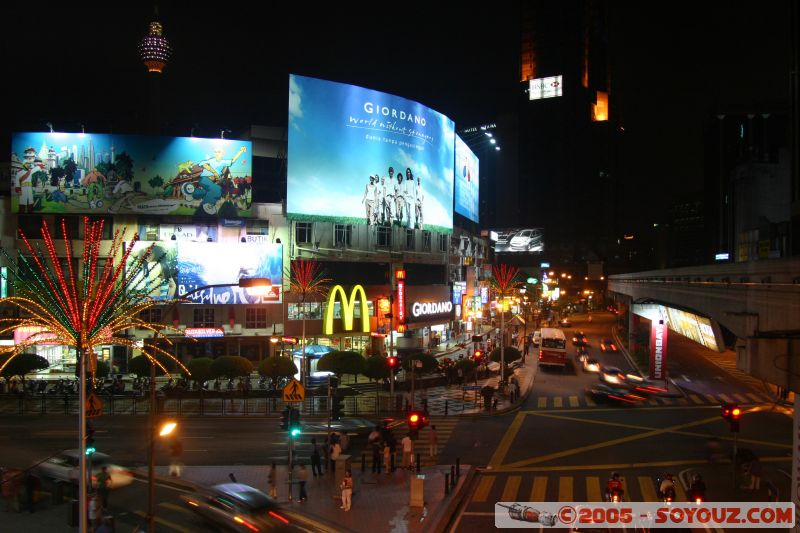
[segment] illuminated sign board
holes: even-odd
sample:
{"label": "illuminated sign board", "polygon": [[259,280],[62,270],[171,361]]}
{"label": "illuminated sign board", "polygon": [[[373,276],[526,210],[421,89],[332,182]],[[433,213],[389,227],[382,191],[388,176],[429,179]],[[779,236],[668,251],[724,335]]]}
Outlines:
{"label": "illuminated sign board", "polygon": [[517,228],[498,231],[498,238],[494,245],[494,249],[496,253],[539,253],[544,251],[543,229],[539,228]]}
{"label": "illuminated sign board", "polygon": [[489,292],[488,287],[484,287],[486,286],[480,288],[480,293],[481,303],[483,304],[487,304],[489,300]]}
{"label": "illuminated sign board", "polygon": [[718,253],[716,254],[715,255],[715,260],[720,261],[724,261],[729,260],[729,253]]}
{"label": "illuminated sign board", "polygon": [[666,379],[666,365],[668,329],[664,321],[653,321],[651,325],[650,350],[650,379]]}
{"label": "illuminated sign board", "polygon": [[453,310],[453,303],[450,301],[444,301],[440,302],[413,302],[411,306],[411,315],[416,318],[428,315],[439,315],[451,313]]}
{"label": "illuminated sign board", "polygon": [[252,191],[251,142],[228,139],[208,139],[192,137],[167,137],[134,135],[46,132],[13,133],[11,151],[11,207],[13,212],[53,213],[119,214],[245,217],[251,214]]}
{"label": "illuminated sign board", "polygon": [[286,215],[291,219],[325,221],[348,224],[392,225],[450,233],[453,226],[455,139],[454,123],[446,116],[411,100],[355,86],[290,74],[289,83],[289,119]]}
{"label": "illuminated sign board", "polygon": [[333,335],[334,306],[337,295],[341,298],[341,303],[343,326],[345,331],[353,331],[354,310],[357,302],[356,297],[360,295],[361,327],[361,331],[365,333],[370,333],[370,327],[369,310],[367,303],[366,293],[361,285],[356,285],[352,288],[349,300],[345,291],[341,285],[336,285],[330,290],[324,319],[323,330],[324,334],[329,335]]}
{"label": "illuminated sign board", "polygon": [[563,94],[562,90],[563,84],[561,75],[551,77],[531,79],[529,82],[529,100],[534,100],[548,98],[559,97]]}
{"label": "illuminated sign board", "polygon": [[[283,260],[282,244],[261,244],[230,242],[215,242],[163,241],[154,243],[140,241],[135,243],[126,268],[131,269],[143,256],[152,243],[153,247],[143,266],[131,284],[134,290],[145,290],[153,299],[166,300],[181,297],[187,299],[189,303],[206,304],[253,304],[282,302]],[[267,294],[260,294],[263,289],[259,287],[245,288],[237,286],[240,278],[268,278],[272,284]],[[229,285],[211,287],[209,285]]]}
{"label": "illuminated sign board", "polygon": [[6,298],[8,295],[8,267],[0,267],[0,298]]}
{"label": "illuminated sign board", "polygon": [[655,304],[635,304],[632,311],[637,315],[642,316],[657,324],[662,319],[668,328],[712,350],[719,351],[718,338],[721,342],[721,333],[716,332],[711,320],[707,317],[679,309]]}
{"label": "illuminated sign board", "polygon": [[467,292],[466,281],[458,281],[453,283],[453,300],[452,300],[454,304],[460,304],[462,300],[463,295]]}
{"label": "illuminated sign board", "polygon": [[199,338],[213,338],[224,337],[224,330],[221,328],[187,328],[184,330],[184,334],[186,337]]}
{"label": "illuminated sign board", "polygon": [[544,268],[550,268],[550,263],[548,262],[543,262],[541,263],[540,264],[540,268],[546,269]]}
{"label": "illuminated sign board", "polygon": [[22,327],[15,328],[13,334],[14,344],[20,344],[24,342],[30,344],[35,342],[40,345],[53,345],[60,344],[57,342],[52,343],[48,342],[42,342],[50,339],[54,339],[58,338],[55,334],[39,326],[20,326]]}
{"label": "illuminated sign board", "polygon": [[479,222],[479,159],[460,137],[456,134],[455,155],[456,160],[455,179],[455,212],[477,223]]}
{"label": "illuminated sign board", "polygon": [[397,284],[397,313],[398,321],[401,325],[406,321],[405,308],[405,282],[404,278],[402,279],[398,279]]}

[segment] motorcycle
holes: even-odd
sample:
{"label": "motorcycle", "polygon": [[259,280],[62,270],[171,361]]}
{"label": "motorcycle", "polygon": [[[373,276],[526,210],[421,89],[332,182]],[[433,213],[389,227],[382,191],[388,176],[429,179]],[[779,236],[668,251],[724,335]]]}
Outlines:
{"label": "motorcycle", "polygon": [[668,503],[675,501],[676,497],[676,490],[673,482],[672,486],[669,486],[664,490],[662,492],[661,487],[663,482],[665,478],[657,478],[656,486],[658,487],[657,494],[658,496],[663,502]]}
{"label": "motorcycle", "polygon": [[624,501],[624,489],[620,489],[610,490],[607,489],[605,495],[606,502],[615,503]]}

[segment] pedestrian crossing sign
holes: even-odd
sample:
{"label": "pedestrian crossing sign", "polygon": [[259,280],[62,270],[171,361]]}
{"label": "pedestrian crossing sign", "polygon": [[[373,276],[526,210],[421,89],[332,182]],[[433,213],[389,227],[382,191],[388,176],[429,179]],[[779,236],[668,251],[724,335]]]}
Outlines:
{"label": "pedestrian crossing sign", "polygon": [[86,398],[85,409],[85,414],[87,418],[92,418],[97,417],[102,415],[103,409],[103,404],[99,397],[95,394],[91,394]]}
{"label": "pedestrian crossing sign", "polygon": [[303,402],[305,398],[305,390],[303,386],[299,381],[293,379],[283,388],[283,402]]}

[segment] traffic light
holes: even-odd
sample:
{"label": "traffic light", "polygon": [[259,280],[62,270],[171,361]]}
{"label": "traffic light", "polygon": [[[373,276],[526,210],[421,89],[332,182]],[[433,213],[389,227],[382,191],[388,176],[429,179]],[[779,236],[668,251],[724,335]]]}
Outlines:
{"label": "traffic light", "polygon": [[390,355],[387,359],[387,363],[390,369],[394,370],[397,366],[397,357],[391,356]]}
{"label": "traffic light", "polygon": [[300,410],[292,408],[289,412],[289,425],[290,437],[294,438],[300,435],[302,430],[300,420]]}
{"label": "traffic light", "polygon": [[87,422],[86,427],[86,440],[85,455],[91,455],[96,452],[94,436],[95,431],[91,422]]}
{"label": "traffic light", "polygon": [[281,415],[281,421],[280,428],[283,430],[287,430],[289,429],[290,419],[290,408],[286,407],[283,411]]}
{"label": "traffic light", "polygon": [[343,413],[344,403],[344,397],[334,397],[331,410],[331,416],[332,420],[338,420],[342,417]]}
{"label": "traffic light", "polygon": [[421,429],[428,425],[429,420],[423,411],[414,410],[408,413],[407,422],[409,429],[414,430]]}
{"label": "traffic light", "polygon": [[730,431],[737,433],[740,431],[740,420],[742,412],[740,408],[737,404],[724,404],[722,407],[722,417],[729,422],[730,427]]}
{"label": "traffic light", "polygon": [[476,350],[473,355],[473,360],[474,358],[475,362],[480,362],[482,359],[484,354],[483,353],[481,350]]}

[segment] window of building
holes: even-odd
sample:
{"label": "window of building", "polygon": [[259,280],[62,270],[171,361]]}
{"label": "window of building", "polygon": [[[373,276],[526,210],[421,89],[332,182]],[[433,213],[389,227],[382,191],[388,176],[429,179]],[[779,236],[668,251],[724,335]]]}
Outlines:
{"label": "window of building", "polygon": [[142,311],[139,315],[139,317],[142,321],[150,323],[162,323],[163,310],[160,308],[152,308]]}
{"label": "window of building", "polygon": [[193,310],[193,327],[215,327],[215,310],[212,308],[199,308]]}
{"label": "window of building", "polygon": [[392,228],[389,226],[377,226],[377,246],[382,247],[391,247],[392,243]]}
{"label": "window of building", "polygon": [[[337,300],[334,303],[334,319],[342,319],[341,308],[341,302]],[[353,305],[354,306],[353,317],[356,318],[361,318],[361,301],[357,299]],[[367,301],[368,314],[370,317],[375,316],[374,307],[374,301]],[[320,318],[323,316],[327,309],[327,303],[317,303],[320,307]],[[302,318],[298,315],[298,319]],[[310,314],[307,318],[311,318]]]}
{"label": "window of building", "polygon": [[[95,269],[95,279],[100,280],[107,262],[107,258],[98,258]],[[113,269],[113,261],[111,267]],[[113,270],[112,272],[113,275]]]}
{"label": "window of building", "polygon": [[248,220],[246,223],[246,235],[269,235],[269,220]]}
{"label": "window of building", "polygon": [[449,239],[449,236],[445,234],[439,234],[438,238],[439,244],[439,251],[443,252],[447,252],[447,248]]}
{"label": "window of building", "polygon": [[406,232],[406,249],[409,250],[413,250],[415,247],[415,234],[413,229],[407,229]]}
{"label": "window of building", "polygon": [[303,311],[305,309],[306,319],[313,320],[318,320],[322,319],[322,311],[323,307],[320,302],[306,302],[305,304],[301,303],[289,303],[287,306],[287,320],[303,320]]}
{"label": "window of building", "polygon": [[248,307],[246,311],[245,328],[252,329],[258,328],[259,329],[263,329],[267,327],[267,309],[264,307]]}
{"label": "window of building", "polygon": [[428,251],[432,250],[431,249],[431,232],[429,231],[424,231],[422,232],[423,236],[423,250]]}
{"label": "window of building", "polygon": [[352,236],[352,225],[338,224],[334,224],[335,247],[347,247],[351,246]]}
{"label": "window of building", "polygon": [[309,222],[295,222],[295,239],[297,243],[307,244],[312,242],[313,234],[313,223]]}
{"label": "window of building", "polygon": [[[113,217],[89,217],[89,224],[95,223],[101,221],[103,222],[101,238],[103,240],[111,240],[113,237]],[[85,226],[81,221],[79,228],[80,228],[80,235],[82,239],[85,235],[83,234]]]}
{"label": "window of building", "polygon": [[82,225],[82,219],[79,217],[56,217],[55,222],[55,227],[52,231],[53,237],[56,239],[64,239],[64,232],[62,229],[62,220],[66,234],[69,239],[78,240],[80,235],[79,225]]}
{"label": "window of building", "polygon": [[[59,261],[64,277],[68,279],[70,278],[69,264],[66,257],[60,257]],[[82,272],[78,268],[78,258],[73,257],[71,262],[72,272],[73,272],[72,276],[75,278],[82,278]]]}
{"label": "window of building", "polygon": [[[43,224],[42,216],[36,215],[20,215],[18,218],[18,229],[29,239],[41,239],[41,228]],[[19,231],[17,234],[17,238],[19,238]]]}

